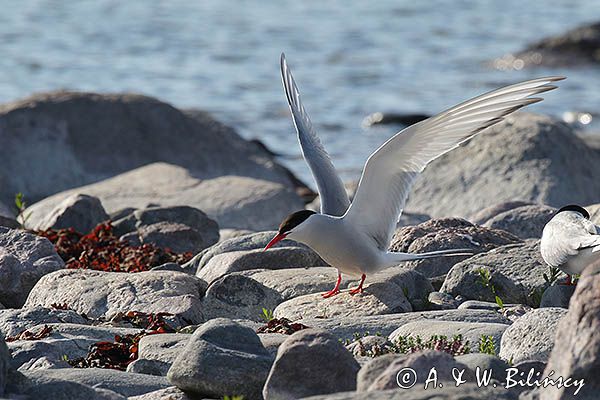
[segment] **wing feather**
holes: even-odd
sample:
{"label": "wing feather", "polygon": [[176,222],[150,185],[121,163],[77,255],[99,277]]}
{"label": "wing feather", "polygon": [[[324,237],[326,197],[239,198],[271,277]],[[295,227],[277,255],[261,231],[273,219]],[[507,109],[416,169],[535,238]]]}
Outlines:
{"label": "wing feather", "polygon": [[548,77],[527,81],[492,91],[464,102],[426,120],[417,123],[401,131],[386,142],[370,156],[366,163],[353,202],[343,218],[363,232],[382,250],[386,250],[398,218],[401,213],[415,179],[428,163],[456,147],[484,129],[501,121],[507,115],[525,106],[543,100],[529,97],[557,88],[550,83],[564,79],[560,77]]}
{"label": "wing feather", "polygon": [[294,79],[285,59],[285,55],[282,52],[280,65],[283,85],[298,136],[303,156],[307,163],[316,182],[320,198],[322,213],[341,217],[348,209],[350,202],[343,183],[336,170],[329,155],[324,148],[312,125],[311,121],[301,101],[300,94]]}

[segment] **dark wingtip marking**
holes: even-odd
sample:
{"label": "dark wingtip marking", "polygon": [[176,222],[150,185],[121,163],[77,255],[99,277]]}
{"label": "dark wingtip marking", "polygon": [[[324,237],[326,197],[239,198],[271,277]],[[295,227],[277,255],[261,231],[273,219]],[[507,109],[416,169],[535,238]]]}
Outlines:
{"label": "dark wingtip marking", "polygon": [[317,212],[310,210],[300,210],[302,211],[295,212],[287,216],[279,226],[279,233],[286,233],[290,231],[297,226],[303,222],[309,217]]}
{"label": "dark wingtip marking", "polygon": [[557,214],[564,211],[573,211],[581,213],[586,219],[590,219],[590,215],[588,211],[584,208],[578,205],[573,204],[562,207],[558,210]]}

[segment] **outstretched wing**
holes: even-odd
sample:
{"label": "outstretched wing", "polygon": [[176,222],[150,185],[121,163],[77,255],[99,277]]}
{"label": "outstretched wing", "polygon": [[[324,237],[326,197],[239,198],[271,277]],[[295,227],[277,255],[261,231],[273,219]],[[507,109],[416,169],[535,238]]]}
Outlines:
{"label": "outstretched wing", "polygon": [[322,213],[341,217],[347,210],[350,202],[342,181],[336,171],[329,156],[315,132],[309,117],[301,101],[299,91],[285,59],[283,52],[281,58],[281,73],[284,88],[298,136],[304,158],[309,166],[316,182],[320,198]]}
{"label": "outstretched wing", "polygon": [[530,96],[557,88],[549,83],[565,79],[561,77],[548,77],[527,81],[509,86],[484,94],[453,107],[437,115],[415,124],[401,131],[386,142],[370,156],[366,163],[353,201],[344,218],[372,238],[380,249],[387,249],[398,217],[402,211],[415,178],[425,167],[428,163],[459,145],[484,129],[499,122],[507,115],[525,106],[543,100],[539,98],[530,98]]}

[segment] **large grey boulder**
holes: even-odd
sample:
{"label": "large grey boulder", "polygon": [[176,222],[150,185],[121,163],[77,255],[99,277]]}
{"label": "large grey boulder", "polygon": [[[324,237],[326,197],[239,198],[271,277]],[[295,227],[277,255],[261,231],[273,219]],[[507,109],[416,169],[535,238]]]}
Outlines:
{"label": "large grey boulder", "polygon": [[543,276],[549,269],[541,257],[538,241],[531,240],[522,244],[504,246],[476,256],[454,265],[447,275],[440,291],[452,294],[454,296],[461,295],[468,299],[495,302],[495,296],[491,289],[483,283],[482,276],[483,271],[489,271],[491,284],[494,288],[497,296],[506,304],[515,303],[527,304],[538,308],[542,294],[548,284]]}
{"label": "large grey boulder", "polygon": [[71,324],[78,324],[82,325],[90,322],[78,314],[71,310],[64,310],[48,308],[37,306],[28,308],[14,309],[8,309],[0,310],[0,334],[7,336],[15,336],[23,331],[39,325],[58,323]]}
{"label": "large grey boulder", "polygon": [[534,204],[530,202],[515,200],[511,201],[506,201],[494,204],[483,208],[470,217],[470,221],[478,225],[482,225],[489,220],[500,214],[520,207]]}
{"label": "large grey boulder", "polygon": [[570,300],[575,291],[575,286],[573,285],[554,284],[548,287],[544,292],[540,303],[540,307],[557,307],[568,308]]}
{"label": "large grey boulder", "polygon": [[217,318],[205,323],[193,333],[184,349],[180,352],[168,372],[167,379],[173,384],[184,391],[193,393],[194,395],[220,398],[226,395],[241,395],[249,399],[259,399],[272,363],[271,355],[263,346],[255,332],[251,329],[224,318]]}
{"label": "large grey boulder", "polygon": [[43,215],[40,213],[31,213],[26,223],[27,227],[34,230],[38,230],[72,228],[76,231],[85,234],[89,232],[98,224],[109,219],[109,217],[98,198],[84,194],[75,193],[66,198],[47,214]]}
{"label": "large grey boulder", "polygon": [[574,398],[588,400],[596,399],[600,390],[600,383],[596,377],[600,368],[600,299],[598,295],[600,291],[600,265],[597,263],[588,267],[583,273],[578,283],[567,313],[561,320],[556,328],[556,332],[553,350],[549,357],[544,376],[554,370],[556,376],[570,377],[577,380],[584,380],[585,384],[576,397],[572,397],[575,388],[547,388],[542,391],[540,398],[544,400],[564,400]]}
{"label": "large grey boulder", "polygon": [[18,308],[22,307],[29,293],[38,280],[45,275],[64,267],[64,262],[57,253],[51,242],[44,238],[22,231],[0,227],[0,302],[7,307]]}
{"label": "large grey boulder", "polygon": [[128,400],[195,400],[193,397],[189,396],[184,392],[175,386],[172,386],[167,388],[154,391],[137,396],[133,396],[128,398]]}
{"label": "large grey boulder", "polygon": [[326,265],[322,259],[313,251],[302,247],[279,247],[263,251],[262,249],[235,251],[228,252],[215,255],[202,267],[197,270],[196,276],[208,282],[209,284],[226,275],[236,272],[257,269],[269,269],[273,270],[291,268],[306,268]]}
{"label": "large grey boulder", "polygon": [[202,210],[211,218],[217,221],[221,228],[232,228],[256,230],[274,229],[288,214],[303,208],[303,201],[290,187],[280,183],[244,176],[235,176],[231,175],[201,178],[199,174],[180,166],[164,163],[153,163],[92,184],[65,191],[46,198],[34,204],[27,209],[33,219],[39,215],[45,215],[67,197],[75,193],[86,193],[100,199],[107,212],[111,213],[126,207],[142,209],[151,205],[164,207],[186,205]]}
{"label": "large grey boulder", "polygon": [[303,318],[330,318],[399,313],[414,311],[412,303],[421,305],[433,288],[427,279],[418,272],[398,267],[394,267],[382,271],[367,278],[363,294],[351,295],[345,292],[329,298],[323,298],[320,293],[315,293],[292,298],[278,305],[274,312],[275,316],[295,320]]}
{"label": "large grey boulder", "polygon": [[[313,267],[309,268],[295,268],[271,270],[265,269],[243,271],[239,274],[249,277],[267,287],[274,290],[279,293],[283,300],[286,300],[308,294],[319,293],[323,293],[332,289],[335,284],[338,275],[337,270],[331,267]],[[343,274],[340,286],[341,290],[346,289],[355,284],[355,279]]]}
{"label": "large grey boulder", "polygon": [[541,238],[543,229],[546,224],[555,214],[557,210],[556,208],[542,205],[528,205],[519,207],[501,213],[486,221],[483,225],[490,228],[504,230],[509,232],[522,239],[537,239]]}
{"label": "large grey boulder", "polygon": [[[423,387],[430,374],[431,369],[436,368],[438,383],[446,384],[449,382],[454,382],[452,372],[454,368],[466,371],[466,366],[456,361],[453,356],[440,351],[430,350],[425,350],[404,355],[397,355],[387,358],[388,363],[378,363],[376,366],[368,364],[362,367],[369,370],[369,374],[363,373],[361,387],[367,391],[376,391],[390,389],[398,389],[399,386],[398,381],[409,389],[412,388],[411,384],[415,379],[417,385]],[[416,376],[404,369],[409,368],[416,372]],[[370,383],[367,377],[371,379]]]}
{"label": "large grey boulder", "polygon": [[151,271],[136,273],[105,272],[90,270],[62,270],[45,276],[32,290],[24,307],[32,307],[38,305],[49,307],[52,303],[66,304],[72,309],[91,318],[110,318],[119,312],[138,311],[149,313],[170,313],[173,317],[173,322],[178,326],[183,326],[203,322],[203,318],[201,299],[206,291],[206,282],[182,272],[164,271]]}
{"label": "large grey boulder", "polygon": [[550,117],[527,113],[515,113],[459,147],[435,160],[427,167],[412,189],[406,208],[414,211],[429,213],[434,219],[451,215],[468,219],[476,214],[483,206],[516,199],[558,207],[568,204],[589,204],[600,202],[600,186],[593,167],[600,161],[600,154],[588,147],[583,140],[576,136],[571,127]]}
{"label": "large grey boulder", "polygon": [[[34,201],[55,193],[102,180],[151,163],[166,162],[193,172],[195,178],[204,179],[227,175],[237,175],[280,183],[290,188],[298,181],[262,148],[241,138],[234,130],[218,122],[206,113],[187,114],[154,98],[132,94],[102,94],[67,92],[52,92],[40,94],[0,106],[0,150],[2,191],[0,199],[8,204],[16,192],[24,192]],[[160,192],[177,199],[181,193],[156,185]],[[22,173],[22,160],[29,160],[26,174]],[[108,210],[112,209],[101,199]]]}
{"label": "large grey boulder", "polygon": [[[397,229],[392,239],[390,250],[402,252],[419,253],[449,249],[468,249],[474,254],[485,252],[496,247],[519,242],[519,239],[507,232],[496,229],[491,229],[475,225],[463,219],[457,218],[447,218],[445,219],[430,220],[421,224]],[[439,257],[403,263],[402,266],[419,272],[428,277],[434,277],[444,275],[456,264],[469,258],[470,254],[465,256]]]}
{"label": "large grey boulder", "polygon": [[264,387],[263,396],[265,400],[278,400],[297,399],[313,395],[326,394],[352,390],[356,389],[356,376],[359,370],[359,366],[352,355],[343,347],[335,337],[324,331],[308,329],[294,333],[280,346],[276,358]]}
{"label": "large grey boulder", "polygon": [[415,337],[419,336],[421,339],[426,340],[433,336],[445,336],[450,339],[457,335],[461,335],[464,343],[468,342],[471,352],[478,352],[480,340],[483,335],[492,337],[494,341],[496,353],[500,351],[500,345],[503,334],[509,326],[501,323],[483,323],[471,322],[449,321],[433,321],[424,320],[406,323],[390,334],[389,338],[392,342],[396,341],[400,337],[406,337],[410,336]]}
{"label": "large grey boulder", "polygon": [[[220,242],[201,252],[182,267],[192,273],[196,273],[207,265],[211,259],[219,255],[232,252],[238,252],[263,249],[275,235],[278,231],[266,231],[260,232],[250,233],[225,240]],[[291,240],[283,240],[273,246],[272,249],[285,247],[299,248],[312,251],[309,247]],[[316,257],[318,256],[313,252]]]}
{"label": "large grey boulder", "polygon": [[307,326],[326,330],[342,340],[349,339],[356,335],[373,334],[389,335],[395,330],[403,325],[411,322],[424,320],[429,321],[450,321],[484,323],[497,323],[509,325],[511,321],[496,311],[484,310],[438,310],[434,311],[410,312],[408,313],[376,315],[358,315],[349,317],[323,318],[303,318],[300,322]]}
{"label": "large grey boulder", "polygon": [[152,244],[161,248],[169,249],[177,253],[191,252],[195,254],[213,245],[219,241],[220,236],[217,222],[210,218],[202,211],[189,206],[172,206],[170,207],[151,207],[139,210],[128,208],[116,213],[112,224],[114,233],[133,245]]}
{"label": "large grey boulder", "polygon": [[50,369],[30,371],[26,371],[22,374],[33,380],[46,380],[50,382],[54,380],[67,381],[79,383],[97,388],[101,388],[110,390],[127,397],[139,395],[152,391],[168,387],[170,386],[164,377],[159,377],[155,376],[132,373],[110,369],[88,368],[81,369],[75,368],[65,368],[61,369]]}
{"label": "large grey boulder", "polygon": [[237,274],[230,274],[222,277],[213,282],[207,289],[206,294],[202,300],[204,316],[207,320],[220,317],[233,318],[243,318],[258,321],[262,321],[262,308],[272,310],[283,301],[282,297],[277,291],[266,286],[249,277]]}
{"label": "large grey boulder", "polygon": [[511,360],[515,364],[525,361],[547,361],[553,348],[556,329],[561,319],[567,314],[567,310],[560,308],[543,308],[530,311],[516,320],[504,333],[502,337],[499,356],[504,359]]}

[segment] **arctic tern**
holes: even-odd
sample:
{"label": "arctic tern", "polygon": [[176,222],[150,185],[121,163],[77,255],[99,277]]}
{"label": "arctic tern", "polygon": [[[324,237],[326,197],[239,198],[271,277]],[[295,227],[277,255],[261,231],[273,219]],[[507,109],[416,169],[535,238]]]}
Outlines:
{"label": "arctic tern", "polygon": [[322,295],[327,298],[338,294],[342,273],[362,278],[359,285],[350,294],[362,293],[365,276],[406,261],[435,257],[471,254],[469,250],[461,249],[442,250],[418,254],[391,252],[387,250],[398,219],[402,211],[413,183],[429,162],[455,148],[486,128],[499,122],[507,115],[523,107],[543,100],[531,96],[555,89],[550,83],[564,79],[560,77],[538,78],[502,88],[471,99],[434,116],[410,126],[396,134],[372,153],[366,162],[352,204],[349,199],[343,184],[313,127],[310,119],[301,101],[299,91],[283,54],[280,61],[282,81],[303,154],[316,182],[321,203],[321,213],[305,210],[292,213],[281,223],[278,233],[266,246],[265,250],[284,239],[291,239],[308,245],[327,263],[338,270],[337,282],[332,290]]}
{"label": "arctic tern", "polygon": [[577,205],[569,205],[561,208],[549,222],[544,227],[540,244],[541,256],[549,266],[558,268],[568,275],[567,284],[572,284],[571,275],[581,274],[586,267],[600,258],[600,228],[589,220],[590,216],[586,209]]}

